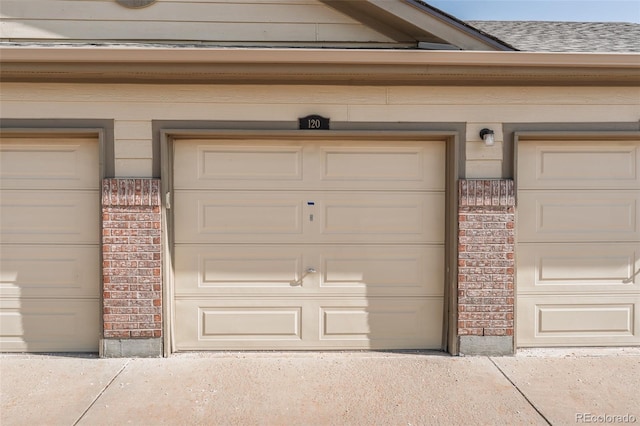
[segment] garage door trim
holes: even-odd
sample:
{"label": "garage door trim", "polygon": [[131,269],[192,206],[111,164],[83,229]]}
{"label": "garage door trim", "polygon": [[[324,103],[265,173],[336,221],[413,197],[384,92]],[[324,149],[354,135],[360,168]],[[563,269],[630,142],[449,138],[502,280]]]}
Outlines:
{"label": "garage door trim", "polygon": [[[457,199],[457,192],[454,184],[460,174],[460,137],[465,133],[452,126],[454,130],[441,131],[437,130],[338,130],[334,131],[264,130],[215,129],[199,128],[165,128],[160,130],[160,148],[163,206],[170,205],[172,191],[173,143],[179,143],[179,139],[199,137],[210,139],[231,139],[294,140],[303,138],[307,140],[340,139],[355,141],[366,141],[387,140],[410,141],[439,140],[445,141],[446,152],[445,213],[445,270],[442,348],[451,353],[457,353],[457,332],[455,319],[457,314],[457,295],[455,281],[457,275],[456,248],[457,223],[456,219]],[[163,274],[165,306],[164,325],[165,347],[168,353],[176,351],[175,334],[175,314],[173,306],[174,294],[174,243],[175,239],[172,215],[163,209],[163,227],[166,231],[163,246],[165,257]]]}

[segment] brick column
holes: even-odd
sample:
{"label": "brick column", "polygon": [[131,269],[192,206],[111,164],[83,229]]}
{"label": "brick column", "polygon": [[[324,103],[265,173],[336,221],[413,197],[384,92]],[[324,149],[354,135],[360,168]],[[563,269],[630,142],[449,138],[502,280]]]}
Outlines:
{"label": "brick column", "polygon": [[102,357],[127,357],[162,356],[162,286],[160,181],[152,179],[104,179],[102,187],[103,324],[104,337],[100,346]]}
{"label": "brick column", "polygon": [[460,180],[459,184],[458,237],[458,322],[459,352],[464,355],[500,355],[514,353],[514,271],[515,201],[513,180]]}

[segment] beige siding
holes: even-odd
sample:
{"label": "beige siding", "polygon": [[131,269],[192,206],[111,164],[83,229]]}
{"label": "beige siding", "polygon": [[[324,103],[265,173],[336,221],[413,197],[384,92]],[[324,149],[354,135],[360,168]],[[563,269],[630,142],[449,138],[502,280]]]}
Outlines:
{"label": "beige siding", "polygon": [[297,43],[339,42],[354,43],[388,43],[393,41],[317,1],[306,0],[298,1],[208,1],[160,0],[151,6],[140,9],[128,9],[119,5],[114,0],[94,1],[72,0],[3,0],[0,9],[3,20],[0,37],[7,39],[121,40],[227,42],[272,43],[276,42]]}
{"label": "beige siding", "polygon": [[[332,121],[397,122],[467,122],[467,178],[487,178],[500,177],[502,168],[502,122],[635,122],[640,115],[640,88],[634,87],[502,87],[413,87],[323,86],[193,85],[109,85],[107,90],[100,84],[34,84],[4,83],[0,94],[2,113],[4,118],[115,118],[116,150],[116,172],[118,176],[151,176],[151,120],[237,120],[294,121],[299,117],[314,113],[330,117]],[[483,126],[496,130],[496,144],[492,147],[483,146],[478,134]]]}
{"label": "beige siding", "polygon": [[383,118],[389,121],[424,121],[426,116],[431,122],[441,122],[457,118],[465,122],[471,118],[475,121],[490,122],[495,122],[497,117],[501,118],[503,122],[519,122],[523,121],[544,122],[570,121],[589,122],[598,122],[609,115],[617,117],[617,121],[624,121],[628,122],[637,120],[639,109],[634,109],[624,105],[606,105],[606,112],[602,106],[586,105],[572,105],[568,112],[566,105],[547,105],[543,107],[536,105],[486,105],[482,106],[463,104],[461,105],[443,105],[436,108],[426,108],[429,114],[425,115],[425,109],[410,105],[371,105],[355,106],[349,109],[349,118],[354,121],[371,121],[372,117]]}
{"label": "beige siding", "polygon": [[[469,122],[467,126],[466,138],[467,142],[466,147],[466,177],[471,179],[494,178],[501,177],[502,173],[503,157],[502,159],[503,146],[502,123],[491,123],[489,122],[477,123]],[[484,128],[488,128],[494,131],[495,144],[490,147],[486,146],[484,142],[480,140],[479,133]]]}
{"label": "beige siding", "polygon": [[151,121],[147,120],[131,120],[125,119],[114,121],[114,139],[115,167],[117,173],[117,177],[150,177],[152,174],[152,161],[151,157],[152,147],[152,130]]}

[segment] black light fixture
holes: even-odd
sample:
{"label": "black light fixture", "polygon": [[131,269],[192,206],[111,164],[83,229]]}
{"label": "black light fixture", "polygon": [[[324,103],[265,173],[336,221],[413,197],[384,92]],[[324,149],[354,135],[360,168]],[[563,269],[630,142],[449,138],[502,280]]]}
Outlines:
{"label": "black light fixture", "polygon": [[483,128],[480,132],[479,134],[481,138],[484,142],[486,146],[493,146],[495,142],[494,131],[490,129],[486,128]]}

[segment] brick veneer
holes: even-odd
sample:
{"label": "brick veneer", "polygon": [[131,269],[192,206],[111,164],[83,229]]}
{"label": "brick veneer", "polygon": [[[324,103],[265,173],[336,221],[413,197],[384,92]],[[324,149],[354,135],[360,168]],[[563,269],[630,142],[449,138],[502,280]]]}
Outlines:
{"label": "brick veneer", "polygon": [[104,179],[102,186],[102,237],[103,275],[103,326],[105,339],[115,339],[158,338],[162,337],[161,239],[160,179]]}
{"label": "brick veneer", "polygon": [[[458,239],[458,335],[460,339],[460,351],[470,353],[504,353],[513,351],[514,315],[514,254],[515,224],[515,201],[513,180],[461,180],[459,182]],[[469,339],[464,336],[501,336],[500,344],[502,348],[492,348],[496,343],[496,339],[489,345],[480,343],[482,339]]]}
{"label": "brick veneer", "polygon": [[[162,336],[161,219],[160,181],[155,179],[104,179],[102,189],[103,274],[103,308],[104,340],[118,340],[118,344],[103,344],[102,351],[104,356],[130,356],[159,355],[159,340]],[[458,331],[460,352],[464,354],[501,354],[513,352],[514,314],[514,265],[515,201],[513,180],[460,180],[458,190]],[[158,344],[132,346],[126,344],[144,338],[157,340]]]}

